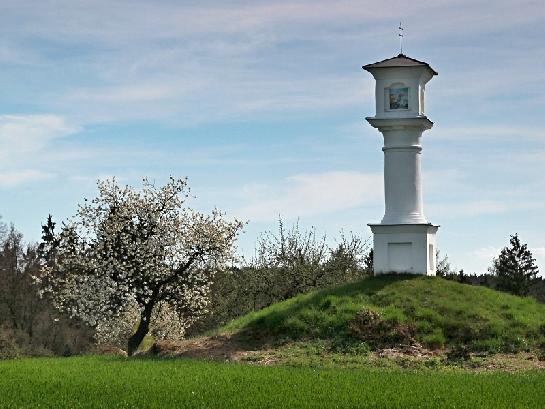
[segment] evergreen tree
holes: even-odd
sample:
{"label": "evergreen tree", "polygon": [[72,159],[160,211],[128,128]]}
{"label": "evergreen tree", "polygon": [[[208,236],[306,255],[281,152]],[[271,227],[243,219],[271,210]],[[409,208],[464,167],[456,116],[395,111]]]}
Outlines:
{"label": "evergreen tree", "polygon": [[493,260],[493,265],[490,271],[497,277],[497,289],[509,292],[513,294],[522,296],[528,295],[531,282],[536,279],[538,272],[538,268],[535,263],[536,262],[526,244],[521,244],[518,234],[510,236],[510,245],[502,249],[499,256]]}

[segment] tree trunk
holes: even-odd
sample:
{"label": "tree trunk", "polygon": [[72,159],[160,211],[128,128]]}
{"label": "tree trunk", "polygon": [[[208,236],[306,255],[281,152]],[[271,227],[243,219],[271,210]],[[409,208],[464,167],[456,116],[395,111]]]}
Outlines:
{"label": "tree trunk", "polygon": [[142,341],[149,331],[149,326],[153,305],[147,305],[141,315],[140,321],[138,327],[136,331],[128,340],[128,348],[127,352],[128,356],[132,356],[136,351]]}

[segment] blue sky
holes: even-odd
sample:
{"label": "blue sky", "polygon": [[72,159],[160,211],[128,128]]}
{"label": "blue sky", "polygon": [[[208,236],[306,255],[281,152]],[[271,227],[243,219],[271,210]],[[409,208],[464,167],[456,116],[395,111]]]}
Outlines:
{"label": "blue sky", "polygon": [[0,8],[0,214],[24,233],[26,240],[39,240],[40,226],[50,212],[58,221],[74,214],[78,202],[94,195],[96,178],[116,176],[121,182],[137,185],[144,175],[163,184],[169,175],[187,176],[196,198],[189,203],[204,212],[216,207],[250,222],[239,244],[242,252],[250,255],[259,232],[274,228],[279,214],[290,223],[298,219],[303,227],[313,226],[333,240],[341,230],[371,236],[366,223],[379,221],[383,214],[381,135],[363,120],[374,113],[373,80],[360,66],[398,54],[397,24],[402,20],[405,27],[405,54],[428,62],[440,73],[427,86],[426,113],[436,125],[424,134],[423,151],[425,213],[429,221],[440,225],[438,246],[456,268],[482,273],[515,231],[533,251],[541,271],[545,271],[545,12],[543,1],[419,1],[413,2],[321,1],[16,1],[2,0]]}

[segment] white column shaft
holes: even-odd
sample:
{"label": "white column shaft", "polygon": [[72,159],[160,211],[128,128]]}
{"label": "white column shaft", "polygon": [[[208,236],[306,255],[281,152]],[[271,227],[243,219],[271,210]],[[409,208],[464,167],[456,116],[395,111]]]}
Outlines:
{"label": "white column shaft", "polygon": [[423,213],[422,185],[421,170],[421,147],[417,145],[416,146],[398,147],[384,147],[384,176],[385,198],[385,215],[381,223],[388,224],[427,223]]}
{"label": "white column shaft", "polygon": [[382,224],[412,224],[427,223],[423,211],[421,164],[421,144],[422,130],[417,127],[409,127],[399,126],[379,129],[384,137],[384,176],[385,198],[385,213]]}

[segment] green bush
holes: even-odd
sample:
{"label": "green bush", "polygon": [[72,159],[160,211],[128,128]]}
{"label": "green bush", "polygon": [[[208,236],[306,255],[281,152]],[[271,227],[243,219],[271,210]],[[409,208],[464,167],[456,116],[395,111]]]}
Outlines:
{"label": "green bush", "polygon": [[0,359],[12,359],[21,356],[23,352],[22,349],[18,344],[12,332],[5,328],[0,328]]}
{"label": "green bush", "polygon": [[430,348],[435,349],[443,348],[445,345],[447,341],[441,329],[437,328],[431,333],[422,337],[422,340],[425,345]]}

